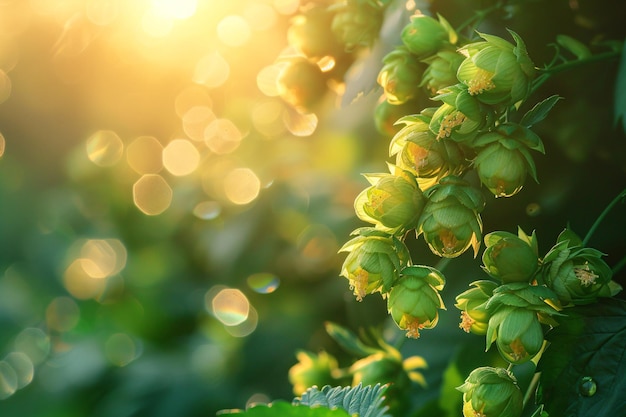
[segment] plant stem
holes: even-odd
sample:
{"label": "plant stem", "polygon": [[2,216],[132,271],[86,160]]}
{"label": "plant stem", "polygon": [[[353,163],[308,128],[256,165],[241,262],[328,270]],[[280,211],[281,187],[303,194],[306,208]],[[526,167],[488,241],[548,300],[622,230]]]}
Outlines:
{"label": "plant stem", "polygon": [[522,409],[525,409],[526,406],[530,400],[537,385],[539,381],[541,373],[540,372],[536,372],[533,377],[525,393],[523,400],[523,404]]}
{"label": "plant stem", "polygon": [[608,204],[604,210],[598,217],[588,231],[582,242],[582,246],[586,246],[590,239],[593,234],[599,226],[606,216],[615,205],[623,199],[626,198],[626,189],[624,189]]}
{"label": "plant stem", "polygon": [[623,257],[612,269],[612,271],[613,275],[617,274],[625,265],[626,267],[626,257]]}
{"label": "plant stem", "polygon": [[484,9],[475,11],[473,16],[468,19],[459,25],[456,29],[457,33],[473,25],[473,30],[490,14],[496,11],[502,7],[502,1],[498,1],[498,2],[491,6]]}

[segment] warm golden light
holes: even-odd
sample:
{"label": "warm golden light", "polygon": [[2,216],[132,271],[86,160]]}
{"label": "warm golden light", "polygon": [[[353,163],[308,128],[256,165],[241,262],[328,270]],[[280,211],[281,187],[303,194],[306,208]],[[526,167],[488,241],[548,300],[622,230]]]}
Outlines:
{"label": "warm golden light", "polygon": [[87,273],[83,267],[83,261],[80,259],[76,259],[65,269],[63,276],[63,283],[66,289],[74,298],[82,300],[90,299],[94,299],[98,297],[103,293],[106,286],[106,280],[94,278]]}
{"label": "warm golden light", "polygon": [[200,161],[200,155],[197,149],[189,140],[183,139],[175,139],[166,146],[163,151],[163,163],[165,167],[172,175],[179,176],[183,176],[188,175],[195,171],[199,165]]}
{"label": "warm golden light", "polygon": [[87,139],[86,146],[87,155],[90,160],[97,165],[104,167],[113,165],[117,163],[123,154],[124,145],[121,139],[114,131],[108,130],[99,130],[93,134]]}
{"label": "warm golden light", "polygon": [[270,65],[260,70],[258,74],[256,79],[258,88],[262,92],[267,96],[272,97],[278,96],[280,93],[278,83],[277,81],[282,71],[283,67],[279,65]]}
{"label": "warm golden light", "polygon": [[86,274],[92,278],[105,278],[118,273],[125,267],[127,255],[125,246],[117,239],[90,239],[85,242],[80,251],[80,256],[81,265]]}
{"label": "warm golden light", "polygon": [[197,0],[152,0],[151,3],[152,8],[155,14],[160,16],[177,19],[188,19],[196,13],[197,4]]}
{"label": "warm golden light", "polygon": [[194,107],[212,108],[212,99],[207,90],[204,86],[196,85],[192,85],[182,90],[176,97],[175,102],[175,110],[177,115],[182,119],[187,111]]}
{"label": "warm golden light", "polygon": [[163,166],[162,155],[163,147],[157,139],[151,136],[140,136],[134,140],[127,146],[126,153],[127,162],[134,171],[140,174],[155,174],[162,170]]}
{"label": "warm golden light", "polygon": [[231,46],[241,46],[249,41],[251,34],[251,30],[247,20],[240,16],[236,15],[231,15],[223,18],[217,26],[217,30],[218,38],[225,44]]}
{"label": "warm golden light", "polygon": [[224,190],[228,199],[235,204],[240,205],[248,204],[258,197],[261,188],[259,179],[253,171],[248,168],[236,168],[227,174],[224,180]]}
{"label": "warm golden light", "polygon": [[216,318],[226,326],[235,326],[244,322],[248,317],[250,310],[250,305],[247,298],[240,290],[228,288],[226,288],[219,291],[211,300],[212,311]]}
{"label": "warm golden light", "polygon": [[85,7],[85,12],[88,19],[94,24],[100,26],[106,26],[111,24],[118,16],[120,12],[120,5],[119,0],[87,0]]}
{"label": "warm golden light", "polygon": [[216,117],[211,108],[207,106],[195,106],[186,111],[182,119],[183,129],[185,133],[190,139],[198,141],[203,141],[205,136],[205,130]]}
{"label": "warm golden light", "polygon": [[12,85],[11,79],[9,77],[1,68],[0,71],[0,103],[5,102],[9,97],[11,95]]}
{"label": "warm golden light", "polygon": [[274,0],[273,2],[276,10],[280,13],[286,15],[290,15],[296,12],[300,5],[300,0]]}
{"label": "warm golden light", "polygon": [[233,152],[239,146],[242,139],[242,134],[234,123],[227,119],[215,119],[206,128],[204,132],[204,140],[208,148],[213,152],[217,154],[227,154]]}
{"label": "warm golden light", "polygon": [[214,201],[204,201],[199,203],[195,206],[193,210],[193,214],[197,217],[204,220],[211,220],[217,218],[221,213],[221,208],[220,204]]}
{"label": "warm golden light", "polygon": [[203,57],[197,62],[192,80],[196,83],[211,88],[215,88],[220,86],[228,80],[230,73],[230,67],[227,61],[217,52],[213,52]]}
{"label": "warm golden light", "polygon": [[268,4],[253,2],[255,3],[248,4],[244,10],[243,15],[250,26],[254,30],[260,31],[269,29],[273,27],[277,20],[277,12]]}
{"label": "warm golden light", "polygon": [[0,133],[0,157],[2,157],[3,156],[5,151],[6,143],[4,136]]}
{"label": "warm golden light", "polygon": [[139,210],[148,215],[158,215],[165,211],[170,205],[172,200],[173,192],[171,188],[164,178],[157,174],[145,174],[133,185],[133,199],[136,206]]}

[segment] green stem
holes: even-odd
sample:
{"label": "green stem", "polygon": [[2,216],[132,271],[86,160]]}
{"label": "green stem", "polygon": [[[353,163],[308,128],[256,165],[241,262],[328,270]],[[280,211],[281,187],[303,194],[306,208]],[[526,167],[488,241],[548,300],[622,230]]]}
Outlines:
{"label": "green stem", "polygon": [[526,409],[525,408],[530,400],[539,381],[541,373],[540,372],[536,372],[533,377],[525,393],[523,400],[523,405],[522,409]]}
{"label": "green stem", "polygon": [[598,217],[588,231],[582,242],[582,246],[586,246],[593,234],[607,215],[616,204],[621,200],[626,198],[626,189],[624,189],[608,204],[604,210]]}
{"label": "green stem", "polygon": [[589,64],[621,57],[621,51],[610,51],[608,52],[600,53],[587,58],[568,61],[562,64],[551,66],[538,70],[540,74],[533,83],[531,89],[531,93],[536,91],[542,85],[552,76],[561,72],[565,71]]}
{"label": "green stem", "polygon": [[499,1],[491,6],[484,9],[475,11],[473,16],[468,19],[464,22],[459,25],[456,29],[457,32],[460,32],[465,29],[471,26],[473,27],[472,31],[490,14],[503,7],[503,1]]}
{"label": "green stem", "polygon": [[626,257],[623,257],[612,269],[612,271],[613,275],[617,274],[625,265],[626,267]]}

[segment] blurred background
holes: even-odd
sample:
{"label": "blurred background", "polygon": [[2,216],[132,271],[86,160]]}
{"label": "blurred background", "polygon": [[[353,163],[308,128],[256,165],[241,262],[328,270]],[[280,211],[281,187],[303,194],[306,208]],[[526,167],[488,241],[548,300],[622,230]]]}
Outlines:
{"label": "blurred background", "polygon": [[[324,332],[323,322],[334,321],[352,328],[388,323],[383,301],[373,296],[357,304],[339,273],[344,255],[336,254],[353,229],[364,225],[354,216],[353,199],[367,185],[361,172],[384,172],[389,138],[375,131],[371,113],[381,93],[375,81],[385,44],[356,57],[360,69],[324,97],[315,112],[298,112],[281,99],[276,82],[291,20],[307,2],[295,0],[0,0],[0,415],[49,417],[210,416],[222,409],[294,397],[286,375],[298,349],[329,350],[349,366],[349,359]],[[581,235],[626,183],[626,143],[622,127],[613,120],[614,87],[619,61],[584,68],[548,82],[536,101],[557,93],[566,98],[537,130],[545,143],[548,155],[537,160],[540,185],[530,183],[512,200],[491,200],[483,215],[485,230],[536,230],[544,254],[568,222]],[[484,31],[502,32],[504,23],[522,35],[536,64],[550,60],[552,51],[546,45],[560,32],[587,41],[624,38],[623,12],[617,0],[601,6],[582,1],[531,2],[485,22]],[[438,328],[402,348],[409,354],[422,354],[431,365],[427,373],[434,395],[444,364],[461,351],[453,297],[481,274],[476,260],[466,253],[446,271],[450,287],[444,298],[449,309]],[[611,214],[591,242],[615,265],[626,253],[624,205]],[[426,5],[443,14],[454,26],[484,2],[437,1]],[[435,265],[436,260],[419,240],[408,239],[416,262]],[[397,1],[394,18],[405,22],[415,5]],[[384,35],[393,41],[398,25],[386,25]],[[360,99],[342,105],[341,92]],[[624,285],[624,272],[614,279]]]}

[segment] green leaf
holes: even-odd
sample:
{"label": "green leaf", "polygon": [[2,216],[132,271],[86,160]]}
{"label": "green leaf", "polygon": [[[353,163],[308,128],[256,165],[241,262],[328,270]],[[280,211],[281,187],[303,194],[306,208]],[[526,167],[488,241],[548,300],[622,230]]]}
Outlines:
{"label": "green leaf", "polygon": [[562,97],[554,95],[538,103],[530,110],[524,115],[520,123],[522,125],[529,128],[534,125],[546,118],[548,114],[554,106]]}
{"label": "green leaf", "polygon": [[[597,303],[567,309],[567,316],[558,318],[560,325],[547,333],[546,338],[550,343],[539,363],[537,371],[541,371],[540,389],[538,393],[548,415],[586,416],[603,417],[622,415],[626,405],[626,355],[626,301],[609,298]],[[581,384],[584,377],[591,377],[598,388],[593,396],[581,395]]]}
{"label": "green leaf", "polygon": [[584,59],[588,58],[592,55],[591,52],[587,46],[581,42],[569,36],[562,34],[556,35],[556,40],[559,45],[575,55],[577,59]]}
{"label": "green leaf", "polygon": [[320,390],[316,387],[309,388],[301,397],[294,399],[294,404],[306,405],[310,407],[327,407],[331,409],[340,408],[346,411],[352,416],[357,415],[360,417],[391,417],[387,412],[388,407],[383,404],[384,398],[383,393],[387,386],[378,384],[374,386],[363,386],[360,384],[354,387],[337,387],[325,386]]}
{"label": "green leaf", "polygon": [[445,410],[447,416],[457,416],[463,405],[462,395],[456,388],[464,383],[464,378],[460,371],[456,362],[451,362],[447,367],[443,373],[443,382],[441,388],[441,393],[439,399],[439,406],[444,412]]}
{"label": "green leaf", "polygon": [[623,46],[616,82],[614,97],[615,97],[614,110],[614,123],[617,124],[621,120],[623,129],[626,133],[626,41]]}
{"label": "green leaf", "polygon": [[374,353],[380,352],[381,350],[364,344],[353,332],[335,323],[329,322],[325,322],[325,328],[328,334],[343,348],[347,351],[361,357],[364,357]]}
{"label": "green leaf", "polygon": [[303,405],[296,405],[283,401],[276,401],[269,404],[261,404],[251,407],[246,410],[223,410],[217,413],[218,416],[229,415],[242,415],[248,417],[349,417],[350,415],[344,410],[340,408],[336,409],[332,409],[325,407],[310,407]]}

